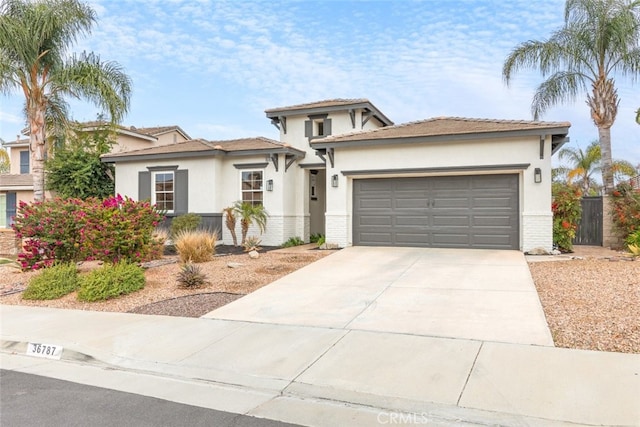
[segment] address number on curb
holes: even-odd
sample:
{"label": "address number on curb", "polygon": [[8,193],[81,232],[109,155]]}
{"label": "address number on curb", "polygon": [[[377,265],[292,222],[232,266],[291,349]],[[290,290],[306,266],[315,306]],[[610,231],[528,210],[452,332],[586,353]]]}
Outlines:
{"label": "address number on curb", "polygon": [[55,345],[38,343],[28,343],[26,354],[32,356],[59,360],[61,358],[63,347]]}

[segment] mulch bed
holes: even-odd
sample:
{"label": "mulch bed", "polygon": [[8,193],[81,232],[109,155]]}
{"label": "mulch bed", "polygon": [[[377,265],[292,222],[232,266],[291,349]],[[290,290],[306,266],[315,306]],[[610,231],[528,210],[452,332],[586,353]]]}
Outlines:
{"label": "mulch bed", "polygon": [[200,317],[245,295],[237,294],[218,292],[213,293],[204,293],[178,297],[141,306],[129,311],[129,313],[172,316],[183,317]]}

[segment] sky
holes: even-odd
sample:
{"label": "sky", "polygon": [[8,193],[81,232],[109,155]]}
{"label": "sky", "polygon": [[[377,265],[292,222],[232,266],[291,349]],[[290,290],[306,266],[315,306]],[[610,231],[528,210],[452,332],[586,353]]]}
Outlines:
{"label": "sky", "polygon": [[[366,98],[397,124],[441,116],[500,119],[532,119],[530,108],[535,89],[543,80],[537,71],[519,72],[507,87],[502,78],[502,63],[513,48],[526,40],[543,40],[563,24],[564,0],[289,1],[125,0],[89,0],[97,15],[97,23],[91,35],[75,44],[72,52],[93,51],[104,60],[117,61],[132,78],[133,88],[130,111],[121,124],[139,127],[178,125],[193,138],[217,140],[262,136],[278,140],[278,131],[263,114],[265,109],[336,98]],[[618,75],[615,80],[621,100],[617,120],[612,130],[612,157],[640,165],[640,127],[635,122],[635,110],[640,107],[640,84]],[[585,95],[574,102],[552,108],[541,119],[547,121],[570,121],[570,146],[584,148],[598,136],[587,107]],[[24,126],[20,91],[9,97],[0,95],[0,138],[13,141]],[[73,119],[84,121],[95,119],[99,110],[87,102],[71,101]]]}

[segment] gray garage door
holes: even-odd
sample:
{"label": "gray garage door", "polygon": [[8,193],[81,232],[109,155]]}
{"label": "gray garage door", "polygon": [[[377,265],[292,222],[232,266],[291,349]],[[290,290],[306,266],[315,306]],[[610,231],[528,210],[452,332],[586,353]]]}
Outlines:
{"label": "gray garage door", "polygon": [[400,246],[513,249],[519,249],[519,238],[518,175],[479,175],[466,176],[366,179],[354,180],[353,240],[355,245],[382,246]]}

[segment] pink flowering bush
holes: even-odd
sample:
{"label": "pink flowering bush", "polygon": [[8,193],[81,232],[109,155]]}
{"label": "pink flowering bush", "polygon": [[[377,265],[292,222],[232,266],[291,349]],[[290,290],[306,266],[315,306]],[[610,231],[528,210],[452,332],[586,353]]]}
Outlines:
{"label": "pink flowering bush", "polygon": [[119,195],[104,200],[94,199],[63,199],[59,198],[30,204],[20,203],[13,227],[18,238],[23,240],[23,252],[17,257],[23,269],[36,269],[52,265],[56,261],[70,262],[88,260],[99,260],[116,263],[122,260],[137,262],[148,259],[151,249],[153,231],[162,219],[162,215],[149,202],[137,202]]}

